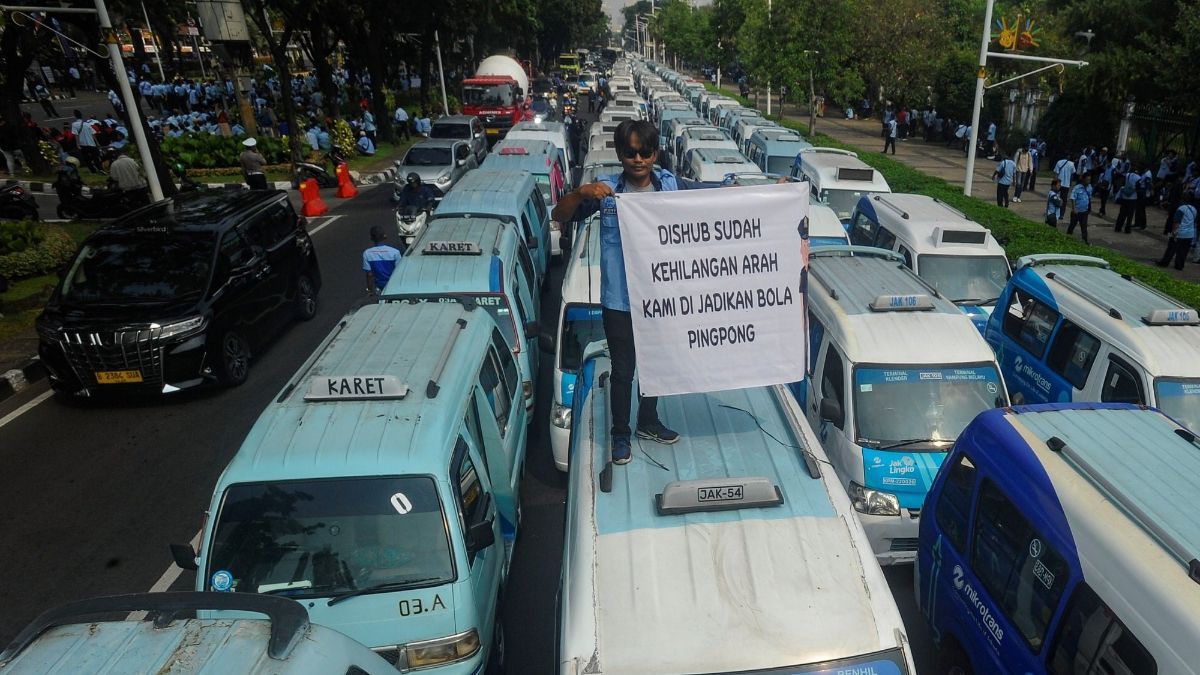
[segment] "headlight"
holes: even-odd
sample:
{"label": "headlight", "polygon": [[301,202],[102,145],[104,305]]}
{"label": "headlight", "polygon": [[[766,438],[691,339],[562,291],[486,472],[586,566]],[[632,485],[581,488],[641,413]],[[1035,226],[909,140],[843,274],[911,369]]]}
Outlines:
{"label": "headlight", "polygon": [[848,490],[853,506],[857,511],[871,515],[896,516],[900,514],[900,508],[897,496],[891,493],[870,489],[855,482],[851,481]]}
{"label": "headlight", "polygon": [[561,232],[561,224],[557,221],[551,219],[549,229],[553,232]]}
{"label": "headlight", "polygon": [[160,330],[159,338],[164,339],[200,330],[204,328],[207,322],[207,318],[203,316],[197,316],[187,319],[167,324],[152,324],[152,328],[158,327]]}
{"label": "headlight", "polygon": [[417,224],[417,219],[414,217],[403,216],[400,211],[396,211],[396,219],[397,227],[400,233],[408,235],[413,234]]}
{"label": "headlight", "polygon": [[572,411],[570,407],[555,403],[552,407],[552,423],[555,427],[565,429],[570,428],[572,417]]}
{"label": "headlight", "polygon": [[407,644],[404,649],[408,666],[413,669],[429,667],[466,659],[478,652],[480,648],[480,642],[477,630],[473,628],[466,632],[454,636]]}
{"label": "headlight", "polygon": [[35,324],[36,331],[39,337],[42,341],[55,344],[59,343],[60,339],[59,327],[48,324],[42,320],[38,320]]}
{"label": "headlight", "polygon": [[442,175],[435,179],[434,182],[435,184],[440,186],[443,185],[448,185],[451,181],[451,177],[448,175]]}

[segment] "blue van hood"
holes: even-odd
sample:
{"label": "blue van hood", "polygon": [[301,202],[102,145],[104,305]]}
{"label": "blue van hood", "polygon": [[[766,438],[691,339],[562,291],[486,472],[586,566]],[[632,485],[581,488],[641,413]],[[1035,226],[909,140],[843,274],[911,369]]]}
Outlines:
{"label": "blue van hood", "polygon": [[328,606],[327,599],[303,600],[312,622],[334,629],[371,648],[387,647],[417,641],[449,636],[468,629],[467,625],[459,626],[456,619],[455,584],[447,584],[442,586],[408,591],[376,593],[359,596]]}
{"label": "blue van hood", "polygon": [[895,494],[903,508],[912,509],[920,509],[939,469],[949,452],[903,452],[862,448],[865,486],[869,488]]}

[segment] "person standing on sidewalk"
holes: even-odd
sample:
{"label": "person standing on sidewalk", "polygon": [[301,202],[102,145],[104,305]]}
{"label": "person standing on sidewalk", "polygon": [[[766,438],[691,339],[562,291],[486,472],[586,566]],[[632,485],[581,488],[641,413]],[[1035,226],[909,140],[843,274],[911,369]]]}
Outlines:
{"label": "person standing on sidewalk", "polygon": [[411,140],[411,135],[409,121],[409,115],[407,111],[402,105],[398,105],[394,113],[394,121],[401,137],[405,140]]}
{"label": "person standing on sidewalk", "polygon": [[1045,223],[1049,226],[1056,229],[1058,221],[1062,217],[1063,203],[1059,189],[1060,186],[1058,178],[1053,178],[1051,184],[1049,192],[1048,190],[1045,212]]}
{"label": "person standing on sidewalk", "polygon": [[1154,190],[1153,177],[1150,166],[1146,164],[1143,171],[1133,175],[1137,182],[1137,197],[1134,227],[1139,230],[1146,230],[1147,224],[1146,207],[1150,200]]}
{"label": "person standing on sidewalk", "polygon": [[256,139],[252,137],[242,141],[246,149],[239,155],[239,160],[248,189],[256,189],[263,190],[268,189],[264,171],[266,160],[256,149],[257,143]]}
{"label": "person standing on sidewalk", "polygon": [[1020,146],[1016,152],[1014,159],[1016,169],[1014,202],[1018,203],[1022,202],[1021,196],[1023,192],[1030,173],[1032,169],[1032,159],[1031,154],[1025,146]]}
{"label": "person standing on sidewalk", "polygon": [[1011,158],[1003,158],[997,165],[993,173],[992,178],[997,182],[996,193],[996,197],[997,205],[1006,208],[1009,206],[1009,191],[1014,179],[1016,172],[1016,165]]}
{"label": "person standing on sidewalk", "polygon": [[1173,256],[1175,270],[1182,270],[1196,235],[1196,228],[1197,210],[1193,203],[1194,199],[1192,195],[1186,195],[1173,215],[1172,228],[1163,257],[1156,263],[1160,267],[1166,267]]}
{"label": "person standing on sidewalk", "polygon": [[898,124],[896,119],[893,117],[885,122],[885,145],[883,150],[883,154],[887,154],[888,147],[891,147],[893,156],[896,152],[896,143],[898,131]]}
{"label": "person standing on sidewalk", "polygon": [[1138,200],[1137,182],[1139,178],[1137,174],[1131,171],[1122,177],[1121,186],[1115,193],[1116,201],[1119,206],[1119,213],[1114,227],[1115,231],[1129,234],[1135,219],[1135,211]]}
{"label": "person standing on sidewalk", "polygon": [[1072,234],[1077,224],[1080,228],[1083,242],[1088,243],[1087,231],[1092,195],[1092,191],[1089,174],[1082,174],[1070,193],[1071,218],[1067,231],[1068,236]]}
{"label": "person standing on sidewalk", "polygon": [[996,144],[997,128],[995,121],[990,121],[987,131],[987,159],[994,159],[998,153],[998,149]]}
{"label": "person standing on sidewalk", "polygon": [[1072,184],[1072,178],[1074,174],[1074,165],[1070,159],[1068,151],[1063,151],[1061,157],[1054,167],[1054,172],[1058,180],[1060,185],[1059,189],[1062,200],[1065,204],[1069,195],[1069,189]]}
{"label": "person standing on sidewalk", "polygon": [[[629,298],[615,195],[623,193],[667,191],[694,188],[691,183],[678,179],[669,171],[655,168],[654,163],[659,145],[657,129],[653,123],[645,120],[625,120],[614,131],[614,144],[622,165],[623,173],[603,176],[596,182],[585,185],[561,197],[551,216],[556,222],[566,223],[600,211],[601,300],[603,324],[611,359],[611,457],[614,464],[627,464],[632,458],[629,422],[636,355]],[[639,397],[636,433],[638,437],[666,444],[678,442],[679,434],[663,425],[657,414],[657,397]]]}

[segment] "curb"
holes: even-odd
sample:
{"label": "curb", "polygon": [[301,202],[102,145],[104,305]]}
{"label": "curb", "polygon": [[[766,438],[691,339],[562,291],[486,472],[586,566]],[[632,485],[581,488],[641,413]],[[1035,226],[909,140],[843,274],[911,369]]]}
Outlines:
{"label": "curb", "polygon": [[[389,182],[394,178],[396,170],[394,167],[377,173],[363,175],[352,170],[351,175],[352,180],[359,185],[368,185]],[[40,181],[28,181],[9,178],[4,180],[3,187],[16,184],[31,192],[48,194],[53,193],[52,183]],[[204,187],[210,189],[246,189],[242,183],[198,183]],[[290,181],[274,181],[271,186],[273,189],[286,190],[296,190]],[[181,184],[176,184],[176,189],[181,188]]]}
{"label": "curb", "polygon": [[5,400],[28,387],[29,385],[42,379],[46,376],[46,372],[38,357],[35,357],[19,368],[13,369],[0,374],[0,402]]}

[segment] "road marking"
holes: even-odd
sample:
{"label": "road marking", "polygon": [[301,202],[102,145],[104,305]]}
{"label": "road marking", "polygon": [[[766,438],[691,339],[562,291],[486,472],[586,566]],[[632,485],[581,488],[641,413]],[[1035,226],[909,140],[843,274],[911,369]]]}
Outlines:
{"label": "road marking", "polygon": [[[167,591],[180,576],[183,570],[175,564],[171,564],[151,587],[148,592],[151,593],[159,593]],[[147,615],[147,611],[137,611],[129,614],[126,620],[137,621],[143,621]],[[203,533],[202,529],[195,534],[190,543],[192,550],[195,550]]]}
{"label": "road marking", "polygon": [[322,217],[328,219],[316,227],[309,230],[309,234],[310,236],[314,235],[335,221],[344,216],[340,215],[324,216]]}
{"label": "road marking", "polygon": [[54,394],[53,390],[47,390],[2,418],[0,418],[0,427],[3,427],[49,398]]}

